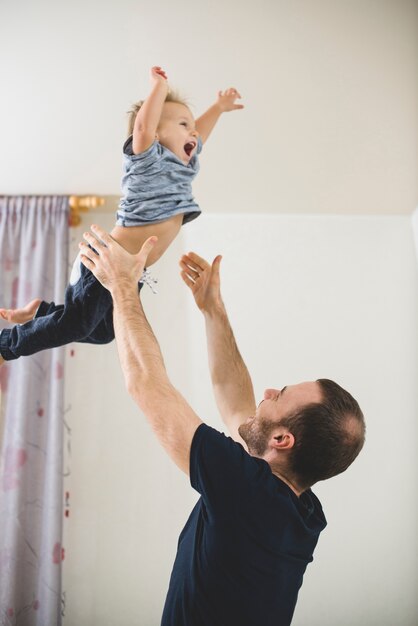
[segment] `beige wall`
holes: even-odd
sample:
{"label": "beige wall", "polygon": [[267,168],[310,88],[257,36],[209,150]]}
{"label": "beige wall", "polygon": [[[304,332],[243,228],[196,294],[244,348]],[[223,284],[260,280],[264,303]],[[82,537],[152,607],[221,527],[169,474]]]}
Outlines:
{"label": "beige wall", "polygon": [[361,214],[411,212],[417,203],[418,69],[418,3],[414,0],[262,0],[256,3],[245,0],[198,2],[190,0],[121,0],[117,2],[28,0],[0,3],[0,71],[3,96],[0,100],[0,193],[78,193],[119,194],[122,142],[125,132],[125,113],[131,103],[148,92],[148,68],[155,63],[165,66],[173,83],[189,96],[197,114],[212,101],[218,89],[234,84],[242,91],[245,111],[224,118],[202,154],[202,171],[195,185],[196,195],[206,211],[303,213],[342,212]]}

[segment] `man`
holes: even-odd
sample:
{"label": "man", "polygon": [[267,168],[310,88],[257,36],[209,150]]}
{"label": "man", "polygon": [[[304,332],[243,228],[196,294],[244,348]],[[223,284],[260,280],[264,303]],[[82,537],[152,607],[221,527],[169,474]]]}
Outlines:
{"label": "man", "polygon": [[120,360],[128,390],[149,421],[159,440],[176,464],[190,476],[191,484],[201,495],[180,537],[162,620],[162,626],[285,626],[290,625],[306,565],[310,562],[320,533],[327,524],[320,503],[309,488],[316,482],[338,474],[348,467],[362,448],[365,430],[363,414],[353,397],[332,381],[322,380],[266,390],[262,402],[256,406],[251,379],[237,348],[221,297],[219,271],[221,256],[210,265],[193,252],[181,258],[182,275],[205,318],[211,375],[218,408],[232,436],[228,437],[204,424],[169,380],[157,341],[146,319],[138,296],[137,283],[156,238],[150,237],[136,256],[128,254],[102,229],[92,225],[94,236],[85,232],[84,239],[94,250],[81,242],[82,261],[112,294],[114,306],[114,325]]}

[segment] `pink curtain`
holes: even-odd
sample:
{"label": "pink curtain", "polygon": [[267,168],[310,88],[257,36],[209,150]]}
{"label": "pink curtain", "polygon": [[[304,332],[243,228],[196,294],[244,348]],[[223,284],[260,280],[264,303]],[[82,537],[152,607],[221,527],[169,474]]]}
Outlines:
{"label": "pink curtain", "polygon": [[[61,543],[63,512],[63,439],[64,417],[63,396],[64,348],[57,348],[5,363],[0,369],[1,401],[2,418],[0,480],[0,624],[5,625],[28,626],[56,626],[61,624],[62,601],[61,570],[64,553]],[[25,197],[0,197],[0,306],[8,308],[20,307],[36,297],[61,303],[67,281],[68,263],[68,199],[64,197]],[[6,323],[0,321],[0,331]]]}

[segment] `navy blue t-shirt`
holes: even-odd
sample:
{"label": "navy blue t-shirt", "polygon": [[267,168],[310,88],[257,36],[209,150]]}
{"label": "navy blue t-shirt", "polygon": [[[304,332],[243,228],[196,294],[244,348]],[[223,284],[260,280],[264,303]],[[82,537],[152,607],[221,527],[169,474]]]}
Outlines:
{"label": "navy blue t-shirt", "polygon": [[273,474],[267,461],[250,456],[242,446],[206,424],[202,424],[197,429],[193,439],[190,456],[190,479],[192,485],[201,495],[180,536],[161,624],[165,626],[288,626],[291,622],[299,590],[307,564],[313,560],[312,555],[320,533],[327,524],[319,501],[309,489],[298,498],[288,486]]}

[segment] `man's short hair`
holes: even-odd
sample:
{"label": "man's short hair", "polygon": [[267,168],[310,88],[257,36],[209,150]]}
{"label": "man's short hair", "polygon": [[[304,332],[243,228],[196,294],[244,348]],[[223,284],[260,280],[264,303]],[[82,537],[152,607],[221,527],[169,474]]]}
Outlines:
{"label": "man's short hair", "polygon": [[322,402],[309,404],[287,417],[282,418],[281,423],[295,436],[295,443],[289,456],[289,471],[295,478],[301,488],[305,489],[319,481],[327,479],[345,471],[358,455],[364,445],[365,435],[365,423],[363,414],[357,402],[350,394],[334,381],[326,379],[316,380],[320,386],[323,398]]}

